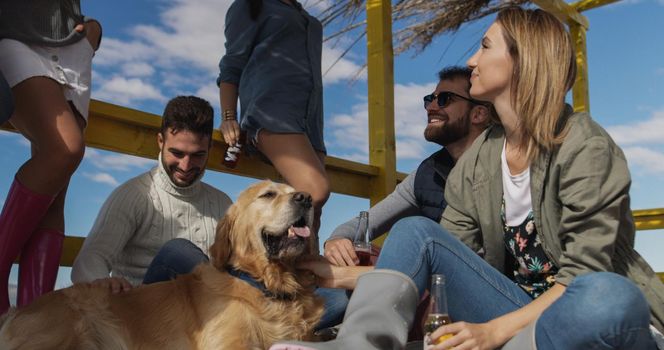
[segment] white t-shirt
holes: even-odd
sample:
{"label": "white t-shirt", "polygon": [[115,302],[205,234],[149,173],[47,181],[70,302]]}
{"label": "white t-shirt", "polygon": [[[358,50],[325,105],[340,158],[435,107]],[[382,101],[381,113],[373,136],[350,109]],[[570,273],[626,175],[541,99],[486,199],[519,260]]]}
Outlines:
{"label": "white t-shirt", "polygon": [[503,184],[503,198],[505,202],[505,224],[512,227],[521,225],[524,221],[532,209],[532,204],[530,186],[530,168],[528,168],[520,174],[513,175],[511,174],[507,163],[504,143],[501,155],[502,180]]}

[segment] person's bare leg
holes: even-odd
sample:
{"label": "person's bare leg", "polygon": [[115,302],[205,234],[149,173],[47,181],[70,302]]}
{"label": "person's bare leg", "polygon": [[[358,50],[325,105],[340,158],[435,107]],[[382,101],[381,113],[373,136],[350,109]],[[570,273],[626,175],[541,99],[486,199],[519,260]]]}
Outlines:
{"label": "person's bare leg", "polygon": [[16,110],[10,121],[14,127],[30,141],[34,151],[33,156],[17,171],[16,178],[26,187],[38,193],[52,195],[56,195],[64,188],[83,157],[85,147],[83,133],[78,121],[65,98],[61,87],[57,82],[45,77],[33,77],[17,85],[13,89],[16,105]]}
{"label": "person's bare leg", "polygon": [[[62,189],[58,193],[38,227],[41,228],[46,228],[61,231],[59,232],[64,232],[65,230],[64,209],[67,191],[70,179],[67,179],[67,181]],[[82,116],[75,110],[73,104],[69,103],[70,108],[76,116],[76,121],[81,134],[83,134],[86,122]],[[37,148],[32,147],[32,156],[34,157]]]}
{"label": "person's bare leg", "polygon": [[312,228],[318,242],[318,232],[320,225],[320,218],[323,207],[330,195],[330,186],[323,162],[324,155],[314,150],[305,134],[278,134],[265,130],[261,130],[258,136],[258,148],[271,162],[287,183],[299,191],[308,192],[312,197],[314,209],[314,223]]}
{"label": "person's bare leg", "polygon": [[[7,294],[7,280],[11,266],[15,258],[23,251],[22,258],[31,254],[24,250],[25,245],[37,247],[33,251],[57,252],[58,256],[61,249],[61,232],[57,235],[56,244],[40,244],[43,240],[35,240],[35,244],[29,243],[49,210],[56,196],[62,192],[80,161],[84,151],[83,133],[75,116],[65,99],[61,86],[51,79],[44,77],[33,77],[14,86],[15,111],[10,123],[30,141],[33,148],[33,155],[18,171],[0,215],[0,313],[5,312],[9,305]],[[51,212],[57,217],[62,217],[62,206],[56,206]],[[41,257],[36,257],[30,261],[42,261]],[[64,192],[59,202],[64,204]],[[57,273],[57,259],[53,259],[55,264]]]}

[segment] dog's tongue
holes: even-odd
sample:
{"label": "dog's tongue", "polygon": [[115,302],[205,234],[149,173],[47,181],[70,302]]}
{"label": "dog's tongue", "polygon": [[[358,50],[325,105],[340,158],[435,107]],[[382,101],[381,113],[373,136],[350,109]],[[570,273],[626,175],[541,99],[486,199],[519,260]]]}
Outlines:
{"label": "dog's tongue", "polygon": [[295,235],[302,237],[309,237],[310,235],[310,231],[309,227],[306,226],[302,227],[297,227],[291,226],[289,230],[291,232]]}

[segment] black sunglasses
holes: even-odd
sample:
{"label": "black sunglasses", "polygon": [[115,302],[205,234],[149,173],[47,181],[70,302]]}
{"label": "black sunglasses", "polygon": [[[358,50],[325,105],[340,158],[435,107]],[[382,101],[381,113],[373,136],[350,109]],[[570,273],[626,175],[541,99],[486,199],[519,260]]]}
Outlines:
{"label": "black sunglasses", "polygon": [[442,91],[437,94],[435,93],[423,96],[424,106],[426,108],[435,100],[437,100],[438,106],[441,108],[447,107],[450,103],[453,97],[457,97],[472,103],[475,104],[481,104],[479,101],[469,98],[462,96],[453,92],[447,91]]}

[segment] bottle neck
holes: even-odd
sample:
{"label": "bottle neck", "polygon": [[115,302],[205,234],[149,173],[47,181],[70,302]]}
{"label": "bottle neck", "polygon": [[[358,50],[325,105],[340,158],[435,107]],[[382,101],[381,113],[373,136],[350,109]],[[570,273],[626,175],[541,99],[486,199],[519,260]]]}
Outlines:
{"label": "bottle neck", "polygon": [[444,281],[433,281],[430,290],[432,307],[430,313],[435,314],[448,314],[447,301]]}

